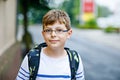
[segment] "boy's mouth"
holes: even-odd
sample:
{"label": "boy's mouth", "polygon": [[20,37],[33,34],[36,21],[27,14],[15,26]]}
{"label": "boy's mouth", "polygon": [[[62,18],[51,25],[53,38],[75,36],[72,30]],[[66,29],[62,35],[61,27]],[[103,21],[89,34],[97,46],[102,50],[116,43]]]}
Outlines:
{"label": "boy's mouth", "polygon": [[48,40],[52,43],[55,43],[59,41],[60,40]]}

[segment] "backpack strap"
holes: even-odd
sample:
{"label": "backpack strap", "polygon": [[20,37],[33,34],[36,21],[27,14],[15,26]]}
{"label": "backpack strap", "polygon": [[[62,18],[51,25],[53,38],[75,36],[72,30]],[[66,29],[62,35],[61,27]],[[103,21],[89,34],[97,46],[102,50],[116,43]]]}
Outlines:
{"label": "backpack strap", "polygon": [[68,49],[70,48],[65,48],[67,51],[70,63],[71,76],[71,80],[76,80],[76,74],[78,69],[79,63],[79,57],[77,52],[73,50]]}
{"label": "backpack strap", "polygon": [[41,44],[34,47],[36,48],[31,49],[29,53],[28,54],[28,64],[29,68],[30,76],[29,80],[35,80],[37,75],[40,61],[40,56],[41,48],[46,46],[46,44],[44,43]]}
{"label": "backpack strap", "polygon": [[[47,46],[46,43],[43,43],[37,46],[34,47],[36,48],[31,49],[28,54],[28,64],[30,73],[30,77],[29,80],[35,80],[37,75],[40,61],[40,55],[41,49],[42,47],[46,47]],[[79,57],[77,52],[73,50],[68,49],[70,48],[65,48],[66,52],[67,51],[70,63],[71,76],[71,80],[76,80],[76,77],[75,77],[79,64]]]}

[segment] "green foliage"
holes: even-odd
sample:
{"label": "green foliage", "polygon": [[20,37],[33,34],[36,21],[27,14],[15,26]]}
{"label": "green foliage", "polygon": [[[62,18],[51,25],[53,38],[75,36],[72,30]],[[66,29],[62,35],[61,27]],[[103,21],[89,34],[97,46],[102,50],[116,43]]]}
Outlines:
{"label": "green foliage", "polygon": [[95,19],[93,20],[91,20],[87,22],[83,25],[78,24],[77,27],[77,28],[88,29],[100,29],[97,25],[97,23]]}
{"label": "green foliage", "polygon": [[91,20],[85,23],[86,25],[91,26],[96,26],[97,24],[95,19]]}
{"label": "green foliage", "polygon": [[108,33],[112,33],[115,32],[116,33],[120,33],[120,28],[112,27],[114,26],[109,26],[103,30]]}
{"label": "green foliage", "polygon": [[29,11],[31,15],[29,18],[30,25],[31,24],[40,24],[42,21],[42,19],[44,15],[47,11],[48,10],[38,10],[32,9]]}
{"label": "green foliage", "polygon": [[79,16],[78,18],[80,11],[80,0],[65,0],[63,4],[62,9],[66,11],[69,15],[71,19],[71,22],[74,26],[78,21]]}
{"label": "green foliage", "polygon": [[93,26],[87,25],[82,25],[78,24],[77,27],[77,28],[84,29],[101,29],[97,26]]}
{"label": "green foliage", "polygon": [[[31,19],[29,18],[33,17],[33,16],[29,16],[28,15],[31,9],[38,10],[40,10],[42,13],[42,10],[50,10],[49,6],[48,5],[48,0],[18,0],[18,14],[22,14],[23,16],[23,20],[24,34],[22,40],[22,41],[25,45],[27,51],[28,50],[31,48],[32,41],[33,42],[31,34],[28,32],[28,24],[29,22],[28,17],[30,20],[30,24],[31,23],[33,23],[34,19],[35,18]],[[41,12],[37,13],[34,15],[34,17],[39,17],[40,14],[39,13]],[[39,20],[38,18],[37,20]],[[21,20],[20,22],[22,22]]]}
{"label": "green foliage", "polygon": [[25,6],[26,7],[28,8],[28,12],[29,10],[29,9],[33,8],[38,10],[42,9],[49,10],[50,9],[48,5],[49,2],[46,0],[18,0],[18,10],[21,14],[23,11]]}
{"label": "green foliage", "polygon": [[98,17],[106,17],[112,14],[112,13],[107,7],[103,6],[98,6]]}

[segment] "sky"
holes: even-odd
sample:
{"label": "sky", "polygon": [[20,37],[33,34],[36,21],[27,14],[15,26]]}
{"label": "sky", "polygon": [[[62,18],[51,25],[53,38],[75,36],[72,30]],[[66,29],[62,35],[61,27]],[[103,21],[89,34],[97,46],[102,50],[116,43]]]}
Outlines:
{"label": "sky", "polygon": [[108,7],[109,8],[111,9],[109,10],[114,10],[116,7],[120,5],[120,0],[95,0],[97,4]]}
{"label": "sky", "polygon": [[108,7],[113,13],[113,14],[106,18],[100,18],[97,20],[98,24],[102,27],[106,27],[110,25],[113,25],[115,27],[120,27],[120,8],[119,10],[120,6],[120,0],[95,0],[95,2],[99,5]]}

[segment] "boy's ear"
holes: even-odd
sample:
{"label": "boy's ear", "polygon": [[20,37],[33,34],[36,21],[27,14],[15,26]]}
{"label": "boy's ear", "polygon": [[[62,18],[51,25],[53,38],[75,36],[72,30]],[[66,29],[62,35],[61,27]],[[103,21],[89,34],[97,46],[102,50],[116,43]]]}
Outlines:
{"label": "boy's ear", "polygon": [[41,31],[42,35],[44,35],[43,30],[42,33]]}
{"label": "boy's ear", "polygon": [[68,38],[67,36],[68,40],[71,36],[72,34],[72,30],[71,28],[68,32]]}

